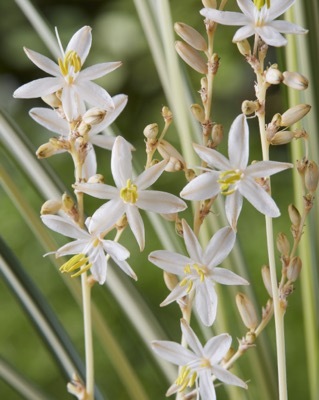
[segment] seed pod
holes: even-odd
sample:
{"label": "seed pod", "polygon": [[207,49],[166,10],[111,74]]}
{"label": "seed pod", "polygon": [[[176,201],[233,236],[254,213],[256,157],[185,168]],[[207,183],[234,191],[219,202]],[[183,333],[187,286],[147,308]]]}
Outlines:
{"label": "seed pod", "polygon": [[61,200],[47,200],[42,206],[40,212],[41,215],[50,214],[55,214],[59,211],[60,211],[62,204]]}
{"label": "seed pod", "polygon": [[294,89],[299,90],[303,90],[307,89],[309,82],[307,78],[300,74],[296,72],[291,72],[285,71],[283,74],[283,83],[288,86]]}
{"label": "seed pod", "polygon": [[143,131],[144,136],[148,139],[156,139],[156,138],[158,134],[158,125],[157,123],[153,123],[146,126]]}
{"label": "seed pod", "polygon": [[262,273],[262,277],[264,285],[270,297],[272,298],[272,288],[271,284],[270,271],[268,266],[263,266],[261,271]]}
{"label": "seed pod", "polygon": [[207,49],[207,44],[203,36],[196,30],[190,26],[184,23],[175,23],[174,25],[174,29],[177,34],[187,43],[192,47],[197,50],[202,51],[206,51]]}
{"label": "seed pod", "polygon": [[318,186],[319,178],[319,170],[317,164],[313,161],[309,161],[307,164],[305,174],[305,184],[306,188],[310,193],[314,193],[316,190]]}
{"label": "seed pod", "polygon": [[290,126],[302,119],[310,110],[312,106],[305,104],[299,104],[299,105],[292,107],[285,112],[281,115],[281,122],[280,126]]}
{"label": "seed pod", "polygon": [[246,327],[252,331],[256,328],[258,324],[258,320],[256,312],[254,307],[252,303],[248,297],[244,294],[239,292],[236,296],[236,303],[243,322]]}
{"label": "seed pod", "polygon": [[175,48],[180,57],[192,68],[198,72],[205,75],[207,74],[208,70],[207,64],[197,51],[187,44],[183,42],[179,41],[178,40],[175,44]]}
{"label": "seed pod", "polygon": [[289,281],[294,282],[298,279],[302,266],[302,262],[300,258],[301,257],[296,256],[291,259],[289,264],[287,268],[287,277]]}

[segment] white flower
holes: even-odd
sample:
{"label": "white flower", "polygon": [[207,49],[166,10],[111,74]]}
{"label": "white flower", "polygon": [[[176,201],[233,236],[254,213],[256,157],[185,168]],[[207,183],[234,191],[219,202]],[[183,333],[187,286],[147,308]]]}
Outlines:
{"label": "white flower", "polygon": [[74,254],[76,255],[61,267],[62,272],[72,272],[79,268],[79,272],[73,275],[77,275],[89,268],[95,280],[102,284],[105,282],[107,273],[107,255],[112,258],[115,263],[129,276],[136,280],[137,278],[134,272],[125,260],[129,257],[129,253],[127,249],[118,243],[110,240],[106,240],[101,236],[101,232],[97,232],[93,233],[89,230],[82,229],[71,220],[57,215],[43,215],[41,218],[45,225],[54,231],[59,233],[67,237],[76,239],[60,248],[55,252],[57,258],[62,256]]}
{"label": "white flower", "polygon": [[221,364],[222,359],[225,357],[231,345],[231,337],[228,333],[221,334],[208,340],[204,347],[184,318],[181,321],[181,327],[183,334],[190,349],[185,348],[181,344],[169,341],[152,341],[152,349],[160,356],[173,364],[181,366],[180,374],[176,381],[177,386],[182,392],[187,386],[191,387],[195,384],[202,400],[216,400],[216,395],[212,377],[214,376],[223,383],[238,386],[247,389],[247,384],[224,368]]}
{"label": "white flower", "polygon": [[[270,0],[268,5],[268,1],[255,1],[255,5],[252,0],[237,0],[238,5],[243,13],[236,12],[220,11],[216,9],[205,8],[200,11],[202,15],[211,20],[219,23],[225,25],[242,26],[235,34],[233,38],[233,42],[241,41],[255,34],[259,35],[266,44],[277,47],[287,45],[287,40],[280,34],[304,34],[308,32],[306,29],[287,21],[281,20],[274,20],[292,6],[295,0]],[[258,5],[262,2],[262,6]]]}
{"label": "white flower", "polygon": [[[87,154],[82,169],[82,177],[87,179],[95,174],[97,165],[95,152],[92,145],[96,145],[105,149],[111,150],[115,140],[115,136],[99,135],[97,134],[101,132],[113,123],[113,122],[123,110],[127,103],[127,95],[120,94],[113,97],[112,100],[114,104],[114,109],[107,112],[102,122],[91,126],[88,134],[86,150]],[[38,123],[51,131],[59,134],[62,138],[67,140],[74,132],[70,132],[70,123],[65,119],[55,110],[47,108],[32,108],[29,113],[32,118]],[[75,135],[78,135],[77,128],[76,126],[74,130]],[[64,151],[59,150],[59,154]]]}
{"label": "white flower", "polygon": [[136,178],[132,178],[132,159],[131,148],[127,142],[121,137],[117,137],[113,146],[111,161],[111,168],[116,187],[99,183],[76,184],[76,190],[77,190],[95,197],[103,199],[110,199],[110,201],[100,207],[93,215],[90,222],[90,229],[92,232],[105,230],[111,228],[119,219],[125,213],[128,221],[128,222],[141,250],[144,249],[145,239],[144,225],[138,209],[167,214],[178,212],[186,209],[186,205],[180,198],[168,193],[159,191],[145,190],[157,180],[164,170],[168,161],[163,161],[149,168],[143,172]]}
{"label": "white flower", "polygon": [[73,35],[65,51],[65,53],[61,45],[61,59],[59,59],[57,64],[45,56],[26,48],[24,48],[26,54],[32,62],[44,71],[53,76],[39,79],[26,84],[17,89],[14,93],[14,97],[21,98],[30,98],[43,97],[61,90],[61,98],[63,110],[68,120],[71,121],[75,120],[85,112],[85,108],[84,101],[94,106],[97,106],[109,110],[114,109],[114,105],[111,97],[106,90],[91,81],[111,72],[120,66],[122,62],[114,62],[102,63],[94,65],[82,70],[82,67],[86,59],[90,49],[92,40],[91,29],[89,26],[85,26]]}
{"label": "white flower", "polygon": [[197,238],[185,220],[182,221],[183,227],[184,239],[189,257],[165,250],[154,251],[149,256],[150,261],[160,268],[168,272],[182,277],[181,281],[171,292],[161,305],[164,306],[176,300],[181,299],[195,290],[195,306],[199,316],[204,325],[208,326],[212,325],[216,317],[217,303],[217,295],[214,287],[215,283],[219,283],[229,285],[247,285],[247,281],[229,270],[217,267],[228,255],[234,246],[236,235],[234,231],[229,227],[225,227],[216,232],[208,244],[205,250],[203,250]]}
{"label": "white flower", "polygon": [[207,148],[200,145],[194,144],[194,149],[201,159],[207,163],[209,167],[218,169],[220,171],[212,170],[208,170],[195,178],[187,184],[181,193],[181,197],[191,200],[202,200],[209,199],[220,193],[226,196],[225,206],[227,218],[230,225],[235,229],[237,225],[237,221],[242,208],[243,196],[260,212],[270,217],[279,217],[280,211],[272,198],[256,181],[256,179],[264,178],[294,166],[289,163],[270,161],[264,161],[256,162],[248,166],[249,148],[249,131],[247,122],[244,115],[240,114],[234,121],[230,129],[228,143],[229,160],[216,150]]}

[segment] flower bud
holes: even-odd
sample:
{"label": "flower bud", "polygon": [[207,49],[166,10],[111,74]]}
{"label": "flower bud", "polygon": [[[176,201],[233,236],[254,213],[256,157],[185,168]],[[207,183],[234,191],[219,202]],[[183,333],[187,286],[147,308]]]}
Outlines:
{"label": "flower bud", "polygon": [[190,26],[184,23],[175,23],[174,25],[174,29],[177,34],[186,42],[192,47],[197,50],[202,51],[206,51],[207,49],[207,44],[203,36],[196,30]]}
{"label": "flower bud", "polygon": [[295,282],[298,278],[299,277],[302,266],[302,262],[299,256],[296,256],[291,259],[289,264],[287,268],[287,272],[286,272],[288,280],[291,282]]}
{"label": "flower bud", "polygon": [[170,109],[166,106],[165,106],[163,107],[162,108],[161,113],[163,118],[164,118],[165,123],[171,123],[173,119],[173,114]]}
{"label": "flower bud", "polygon": [[264,285],[270,297],[272,298],[272,288],[271,283],[270,270],[268,266],[263,266],[261,271],[262,273],[262,277]]}
{"label": "flower bud", "polygon": [[191,107],[191,111],[193,115],[196,119],[198,122],[203,123],[205,120],[205,113],[202,107],[198,104],[192,104]]}
{"label": "flower bud", "polygon": [[290,244],[287,237],[284,233],[279,233],[277,236],[276,245],[277,243],[277,248],[281,255],[284,256],[288,256],[290,251]]}
{"label": "flower bud", "polygon": [[241,108],[244,115],[249,115],[254,113],[259,109],[259,105],[257,101],[252,101],[247,100],[243,101]]}
{"label": "flower bud", "polygon": [[61,106],[62,104],[62,103],[59,97],[54,93],[46,96],[42,97],[42,100],[47,104],[53,108],[57,108]]}
{"label": "flower bud", "polygon": [[299,104],[299,105],[292,107],[285,112],[281,115],[281,122],[280,126],[290,126],[302,119],[310,110],[312,106],[305,104]]}
{"label": "flower bud", "polygon": [[104,183],[104,176],[101,174],[97,174],[92,176],[88,179],[88,183]]}
{"label": "flower bud", "polygon": [[275,145],[281,145],[290,143],[295,137],[295,133],[296,132],[292,131],[283,130],[278,132],[270,139],[270,144]]}
{"label": "flower bud", "polygon": [[164,271],[163,275],[164,281],[168,289],[171,291],[179,284],[179,281],[176,275],[168,272],[166,271]]}
{"label": "flower bud", "polygon": [[297,208],[292,204],[291,203],[288,207],[288,211],[289,217],[291,222],[294,227],[299,227],[301,222],[301,216]]}
{"label": "flower bud", "polygon": [[223,125],[221,124],[214,124],[213,126],[211,135],[213,143],[213,146],[216,147],[220,144],[223,138]]}
{"label": "flower bud", "polygon": [[246,39],[243,40],[236,43],[239,51],[243,56],[247,56],[251,54],[251,47],[249,41]]}
{"label": "flower bud", "polygon": [[208,69],[207,64],[197,51],[187,44],[183,42],[179,41],[178,40],[175,44],[175,48],[180,57],[192,68],[198,72],[205,75],[208,73]]}
{"label": "flower bud", "polygon": [[98,107],[94,107],[86,111],[82,118],[83,121],[88,125],[93,126],[91,125],[96,125],[102,122],[104,119],[107,113],[107,110]]}
{"label": "flower bud", "polygon": [[267,83],[274,85],[276,85],[281,83],[283,79],[283,75],[281,71],[279,71],[277,65],[275,64],[269,68],[267,69],[265,77]]}
{"label": "flower bud", "polygon": [[50,214],[56,214],[61,209],[62,203],[60,200],[47,200],[42,206],[40,212],[41,215]]}
{"label": "flower bud", "polygon": [[158,144],[157,149],[158,151],[164,159],[168,159],[173,158],[176,160],[178,160],[184,167],[185,165],[185,161],[183,157],[177,150],[177,149],[168,142],[165,140],[161,140]]}
{"label": "flower bud", "polygon": [[297,90],[303,90],[307,89],[309,83],[307,78],[300,74],[296,72],[291,72],[285,71],[283,74],[283,83],[289,87],[290,87]]}
{"label": "flower bud", "polygon": [[66,193],[65,192],[62,196],[62,206],[64,211],[68,212],[73,210],[75,206],[75,203],[73,199]]}
{"label": "flower bud", "polygon": [[157,123],[153,123],[146,126],[143,131],[144,136],[148,139],[156,139],[158,132],[158,125]]}
{"label": "flower bud", "polygon": [[311,193],[315,192],[318,186],[319,178],[319,170],[317,164],[313,161],[309,161],[307,164],[305,174],[305,186],[307,190]]}
{"label": "flower bud", "polygon": [[56,151],[56,147],[54,146],[49,142],[42,145],[38,148],[36,152],[36,156],[40,159],[47,158],[55,154],[57,150]]}
{"label": "flower bud", "polygon": [[202,2],[204,6],[204,7],[209,8],[211,8],[216,9],[217,7],[217,1],[215,0],[202,0]]}
{"label": "flower bud", "polygon": [[257,315],[254,307],[252,302],[250,300],[246,295],[242,293],[238,293],[236,296],[236,303],[243,322],[246,327],[252,331],[257,327],[258,323]]}
{"label": "flower bud", "polygon": [[180,171],[184,169],[183,163],[179,160],[174,157],[170,157],[168,162],[165,168],[165,171],[168,172],[175,172]]}

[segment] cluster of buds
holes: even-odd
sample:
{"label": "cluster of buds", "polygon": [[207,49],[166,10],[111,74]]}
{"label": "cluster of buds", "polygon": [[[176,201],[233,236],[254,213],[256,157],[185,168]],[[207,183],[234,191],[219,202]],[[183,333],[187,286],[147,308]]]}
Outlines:
{"label": "cluster of buds", "polygon": [[303,90],[307,89],[309,82],[307,78],[301,74],[297,72],[286,71],[282,72],[278,69],[278,65],[273,63],[265,72],[265,81],[270,85],[277,85],[282,83],[291,88],[297,90]]}
{"label": "cluster of buds", "polygon": [[56,214],[62,211],[70,217],[75,221],[79,221],[79,214],[77,206],[75,202],[72,198],[71,196],[66,193],[64,193],[61,198],[62,199],[50,199],[48,200],[42,205],[40,213],[41,215]]}

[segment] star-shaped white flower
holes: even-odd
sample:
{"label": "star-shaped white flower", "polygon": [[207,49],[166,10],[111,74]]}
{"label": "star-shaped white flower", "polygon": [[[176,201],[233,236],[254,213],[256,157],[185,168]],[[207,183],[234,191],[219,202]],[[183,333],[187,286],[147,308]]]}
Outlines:
{"label": "star-shaped white flower", "polygon": [[[41,217],[44,224],[54,231],[75,240],[59,248],[55,253],[57,258],[66,255],[78,255],[62,266],[62,271],[71,272],[81,268],[85,270],[90,269],[95,280],[102,284],[105,282],[107,273],[107,255],[112,258],[115,263],[129,276],[136,280],[137,278],[134,272],[125,260],[130,256],[129,251],[119,243],[109,240],[104,240],[100,232],[91,233],[90,229],[82,229],[70,219],[65,218],[57,215],[43,215]],[[89,225],[87,220],[86,225]]]}
{"label": "star-shaped white flower", "polygon": [[17,89],[14,93],[14,97],[21,98],[32,98],[43,97],[61,90],[61,98],[63,110],[68,120],[72,121],[77,119],[79,115],[83,115],[85,111],[84,101],[91,105],[100,107],[109,110],[114,109],[114,105],[111,97],[106,90],[91,81],[111,72],[120,66],[122,62],[114,62],[102,63],[94,65],[82,70],[82,67],[86,59],[90,49],[92,40],[91,29],[89,26],[85,26],[74,34],[67,46],[65,53],[61,45],[61,56],[58,65],[47,57],[29,49],[24,48],[26,54],[32,62],[44,71],[53,76],[39,79],[26,84]]}
{"label": "star-shaped white flower", "polygon": [[295,0],[269,0],[270,6],[267,6],[268,1],[264,1],[262,7],[259,6],[260,2],[249,0],[237,0],[238,5],[243,13],[236,12],[220,11],[216,9],[206,8],[202,9],[200,13],[207,18],[224,25],[241,26],[234,35],[233,42],[241,41],[255,34],[259,35],[263,41],[269,45],[277,47],[287,45],[287,40],[280,34],[304,34],[309,31],[297,25],[287,21],[281,20],[274,20],[292,6]]}
{"label": "star-shaped white flower", "polygon": [[156,181],[165,169],[167,161],[162,161],[147,169],[134,179],[132,175],[132,157],[131,148],[127,142],[120,136],[116,138],[112,149],[111,168],[113,177],[116,187],[100,183],[85,183],[76,185],[76,190],[80,191],[101,199],[111,199],[95,212],[90,221],[90,230],[93,232],[106,230],[110,228],[125,214],[131,229],[142,251],[144,249],[145,239],[144,224],[139,212],[139,209],[165,214],[175,213],[183,210],[187,207],[185,203],[176,196],[165,192],[149,190],[145,190]]}
{"label": "star-shaped white flower", "polygon": [[243,196],[260,212],[270,217],[279,217],[280,211],[272,198],[255,180],[267,177],[284,170],[293,167],[293,164],[284,162],[264,161],[256,162],[248,166],[249,148],[249,129],[245,116],[241,113],[234,121],[230,129],[228,141],[228,146],[229,160],[217,151],[200,145],[194,144],[194,149],[201,159],[207,163],[209,167],[218,169],[220,171],[212,170],[208,170],[195,178],[187,184],[180,194],[183,198],[191,200],[202,200],[209,199],[221,193],[226,197],[225,205],[226,215],[229,223],[235,230],[237,225],[237,221],[242,208]]}
{"label": "star-shaped white flower", "polygon": [[188,387],[192,387],[195,384],[201,400],[216,400],[216,393],[212,378],[214,376],[223,383],[238,386],[247,389],[247,384],[223,367],[221,363],[230,348],[232,339],[229,334],[225,333],[214,337],[208,340],[204,347],[202,345],[194,332],[185,320],[181,319],[181,328],[184,336],[189,347],[189,350],[178,343],[170,341],[152,341],[152,348],[159,356],[172,363],[181,366],[180,373],[176,381],[176,385],[179,390],[184,390]]}
{"label": "star-shaped white flower", "polygon": [[185,244],[189,257],[166,250],[153,251],[149,256],[149,260],[158,267],[170,273],[181,276],[182,280],[171,292],[161,305],[164,306],[174,301],[181,299],[194,291],[195,293],[195,306],[199,316],[204,325],[211,326],[216,318],[217,304],[218,300],[214,285],[218,283],[229,285],[247,285],[247,281],[229,270],[216,267],[228,256],[234,245],[236,238],[235,232],[229,227],[225,227],[216,232],[208,244],[205,250],[203,250],[197,238],[184,219],[182,222]]}
{"label": "star-shaped white flower", "polygon": [[[97,135],[111,125],[118,116],[123,110],[127,103],[127,96],[123,94],[120,94],[113,97],[112,100],[114,104],[114,109],[107,112],[102,122],[95,125],[92,125],[88,133],[87,144],[87,155],[82,170],[83,178],[87,179],[96,174],[97,165],[95,152],[92,145],[98,146],[108,150],[112,149],[115,140],[115,136],[101,135]],[[29,113],[32,118],[38,123],[54,133],[58,133],[62,138],[67,140],[73,132],[70,132],[70,123],[65,119],[55,110],[47,108],[39,108],[32,108]],[[75,126],[75,135],[77,135],[76,128]],[[59,150],[59,154],[64,151]]]}

